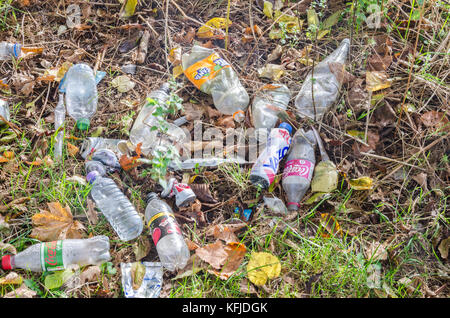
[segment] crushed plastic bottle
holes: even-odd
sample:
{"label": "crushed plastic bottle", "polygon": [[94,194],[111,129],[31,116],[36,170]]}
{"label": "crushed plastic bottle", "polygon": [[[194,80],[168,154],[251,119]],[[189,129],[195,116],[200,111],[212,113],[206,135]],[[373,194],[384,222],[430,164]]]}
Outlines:
{"label": "crushed plastic bottle", "polygon": [[[337,99],[341,85],[336,77],[331,71],[328,63],[334,62],[344,64],[348,54],[350,43],[349,39],[344,39],[336,50],[314,67],[313,71],[308,74],[295,100],[295,105],[297,109],[299,116],[303,118],[307,117],[318,120],[321,120],[325,113],[330,109]],[[314,76],[314,85],[312,85],[313,81]]]}
{"label": "crushed plastic bottle", "polygon": [[264,204],[264,205],[268,210],[269,214],[278,215],[283,215],[283,216],[288,214],[288,210],[282,200],[276,197],[263,196]]}
{"label": "crushed plastic bottle", "polygon": [[292,128],[288,123],[282,122],[278,128],[273,128],[270,133],[266,147],[259,156],[252,168],[250,175],[250,180],[253,184],[262,188],[268,188],[274,180],[276,175],[278,172],[279,164],[288,151],[291,143],[291,139],[290,135],[292,132]]}
{"label": "crushed plastic bottle", "polygon": [[[2,116],[5,120],[9,121],[10,119],[10,114],[9,105],[7,101],[2,99],[0,99],[0,116]],[[5,123],[1,118],[0,121],[0,125],[1,125]]]}
{"label": "crushed plastic bottle", "polygon": [[126,142],[126,140],[114,139],[105,138],[99,137],[89,137],[83,140],[80,150],[80,154],[83,159],[86,159],[90,155],[101,149],[106,149],[111,150],[119,159],[122,155],[127,153],[127,146],[120,146]]}
{"label": "crushed plastic bottle", "polygon": [[190,253],[180,228],[170,207],[166,202],[158,198],[157,194],[153,192],[148,195],[148,204],[145,213],[145,219],[148,225],[161,262],[164,267],[170,271],[174,271],[185,267],[190,257]]}
{"label": "crushed plastic bottle", "polygon": [[337,188],[338,180],[338,172],[336,166],[330,159],[323,145],[322,139],[316,129],[313,127],[312,129],[314,133],[320,152],[322,160],[316,165],[314,172],[314,176],[311,182],[311,192],[320,192],[327,193],[331,192]]}
{"label": "crushed plastic bottle", "polygon": [[17,43],[0,42],[0,61],[7,60],[11,59],[13,57],[17,59],[19,56],[21,52],[21,45]]}
{"label": "crushed plastic bottle", "polygon": [[170,88],[168,83],[164,83],[159,89],[153,91],[147,96],[147,100],[138,115],[130,131],[130,137],[129,137],[131,144],[135,147],[140,143],[142,143],[141,147],[141,151],[144,155],[148,155],[156,146],[166,144],[172,144],[183,141],[185,138],[185,132],[179,127],[170,123],[166,123],[168,128],[164,136],[157,130],[151,128],[161,126],[156,117],[152,115],[156,109],[158,104],[165,104],[169,97]]}
{"label": "crushed plastic bottle", "polygon": [[174,178],[170,178],[167,184],[167,188],[161,193],[161,198],[169,198],[175,196],[176,202],[177,207],[183,207],[187,206],[195,200],[196,196],[192,189],[190,188],[188,184],[179,182]]}
{"label": "crushed plastic bottle", "polygon": [[54,114],[55,131],[60,130],[57,135],[56,138],[54,146],[54,157],[55,161],[57,161],[61,159],[62,155],[63,144],[64,138],[64,132],[62,128],[60,129],[63,125],[64,124],[66,111],[64,103],[64,98],[63,94],[59,94],[59,100],[57,106],[55,107]]}
{"label": "crushed plastic bottle", "polygon": [[106,218],[118,235],[121,240],[125,241],[129,241],[138,237],[141,233],[143,229],[143,222],[140,216],[128,198],[122,192],[115,182],[110,178],[105,176],[107,171],[105,165],[99,161],[93,160],[86,163],[87,181],[92,184],[91,195],[97,206]]}
{"label": "crushed plastic bottle", "polygon": [[253,101],[252,108],[252,114],[254,126],[256,129],[263,128],[270,129],[274,128],[278,120],[278,115],[281,111],[286,110],[291,97],[290,89],[286,86],[281,84],[266,84],[256,94]]}
{"label": "crushed plastic bottle", "polygon": [[312,129],[306,132],[302,129],[299,129],[293,137],[291,146],[284,169],[282,177],[282,186],[287,196],[288,202],[287,201],[288,210],[293,211],[297,210],[300,206],[299,203],[309,189],[315,165],[315,153],[316,141]]}
{"label": "crushed plastic bottle", "polygon": [[92,265],[99,265],[112,259],[109,252],[110,245],[108,236],[99,235],[88,239],[68,239],[49,242],[44,242],[33,245],[21,252],[15,255],[6,255],[2,257],[2,268],[5,270],[10,270],[18,268],[35,272],[59,271],[64,269],[71,265],[77,265],[81,266]]}
{"label": "crushed plastic bottle", "polygon": [[96,113],[98,100],[97,83],[96,78],[92,69],[87,64],[75,64],[67,72],[64,77],[61,91],[65,91],[65,101],[68,115],[76,121],[77,128],[81,130],[88,130],[90,126],[90,118]]}
{"label": "crushed plastic bottle", "polygon": [[183,71],[187,78],[201,91],[212,96],[215,107],[222,113],[226,115],[232,115],[235,121],[240,122],[245,118],[245,112],[249,103],[249,97],[247,92],[240,82],[237,75],[229,63],[212,50],[198,45],[194,45],[190,53],[182,55],[182,65]]}

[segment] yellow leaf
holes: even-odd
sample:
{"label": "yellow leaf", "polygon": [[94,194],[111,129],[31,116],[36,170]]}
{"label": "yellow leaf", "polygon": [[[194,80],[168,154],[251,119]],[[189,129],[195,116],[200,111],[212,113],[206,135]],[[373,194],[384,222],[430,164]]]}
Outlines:
{"label": "yellow leaf", "polygon": [[264,285],[268,280],[279,276],[281,271],[281,264],[277,257],[269,253],[263,252],[252,252],[249,262],[247,266],[248,277],[251,282],[258,286]]}
{"label": "yellow leaf", "polygon": [[7,275],[7,276],[0,278],[0,285],[20,285],[23,283],[23,279],[21,276],[14,272],[12,272]]}
{"label": "yellow leaf", "polygon": [[349,182],[349,183],[351,187],[355,190],[367,190],[372,189],[373,185],[373,180],[369,177],[360,177],[362,178],[352,179]]}
{"label": "yellow leaf", "polygon": [[273,4],[269,1],[264,1],[264,5],[263,12],[268,18],[273,19]]}
{"label": "yellow leaf", "polygon": [[332,235],[337,236],[341,236],[341,238],[343,234],[339,224],[335,218],[328,213],[321,213],[320,218],[321,216],[321,223],[323,227],[325,227],[328,232]]}
{"label": "yellow leaf", "polygon": [[311,192],[325,192],[327,193],[337,189],[338,175],[336,167],[333,162],[328,160],[326,161],[322,161],[317,164],[314,170],[314,176],[311,182]]}
{"label": "yellow leaf", "polygon": [[130,17],[134,15],[136,6],[137,4],[137,0],[128,0],[125,6],[124,11],[121,16],[122,18],[126,18]]}
{"label": "yellow leaf", "polygon": [[370,71],[366,72],[366,89],[369,91],[376,91],[381,90],[387,88],[391,86],[392,80],[388,78],[388,77],[387,73],[378,71],[368,72]]}
{"label": "yellow leaf", "polygon": [[184,73],[183,70],[182,65],[180,64],[173,68],[173,70],[172,70],[174,78],[176,78]]}
{"label": "yellow leaf", "polygon": [[68,152],[70,155],[75,157],[78,152],[79,152],[79,148],[76,146],[68,142],[67,144]]}
{"label": "yellow leaf", "polygon": [[212,18],[197,30],[197,36],[200,38],[207,38],[214,37],[215,33],[215,31],[226,28],[228,21],[228,26],[232,25],[232,21],[228,19],[224,18]]}

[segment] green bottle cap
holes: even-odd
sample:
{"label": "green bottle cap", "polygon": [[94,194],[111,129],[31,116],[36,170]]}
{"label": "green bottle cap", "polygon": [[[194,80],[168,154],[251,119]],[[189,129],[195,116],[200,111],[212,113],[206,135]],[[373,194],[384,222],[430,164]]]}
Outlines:
{"label": "green bottle cap", "polygon": [[86,131],[89,129],[90,125],[90,120],[87,118],[82,118],[78,120],[77,119],[76,125],[79,130]]}

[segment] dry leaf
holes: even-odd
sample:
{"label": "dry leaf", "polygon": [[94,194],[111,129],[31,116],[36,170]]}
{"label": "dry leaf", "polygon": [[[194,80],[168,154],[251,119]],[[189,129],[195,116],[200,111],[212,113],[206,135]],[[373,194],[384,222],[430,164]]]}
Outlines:
{"label": "dry leaf", "polygon": [[6,252],[8,252],[14,255],[18,254],[16,249],[12,244],[0,242],[0,253],[3,254]]}
{"label": "dry leaf", "polygon": [[246,247],[242,244],[235,242],[229,242],[225,247],[225,251],[228,255],[223,267],[220,271],[213,271],[215,275],[216,275],[221,279],[225,280],[232,276],[242,263],[244,259],[246,252]]}
{"label": "dry leaf", "polygon": [[367,259],[373,261],[377,261],[386,260],[388,256],[385,245],[378,242],[371,242],[371,244],[366,248],[364,252]]}
{"label": "dry leaf", "polygon": [[189,184],[190,187],[195,194],[198,199],[202,202],[214,204],[219,202],[212,196],[209,187],[207,184]]}
{"label": "dry leaf", "polygon": [[69,155],[73,156],[74,158],[79,151],[79,148],[76,146],[68,142],[67,143],[67,148]]}
{"label": "dry leaf", "polygon": [[276,81],[278,81],[284,73],[284,68],[282,65],[270,64],[266,64],[264,67],[257,69],[259,77],[267,78]]}
{"label": "dry leaf", "polygon": [[209,244],[203,247],[200,247],[195,250],[196,255],[198,255],[200,259],[210,264],[213,268],[220,269],[225,262],[228,257],[228,253],[225,251],[225,247],[223,243],[218,239],[215,243]]}
{"label": "dry leaf", "polygon": [[445,259],[447,259],[448,255],[448,253],[450,246],[450,237],[447,237],[447,238],[441,241],[438,248],[442,258]]}
{"label": "dry leaf", "polygon": [[268,55],[267,62],[271,62],[276,60],[281,57],[282,51],[283,49],[281,45],[277,45],[275,49]]}
{"label": "dry leaf", "polygon": [[41,212],[32,216],[32,222],[34,227],[30,236],[44,242],[73,238],[75,239],[82,238],[82,231],[86,228],[78,221],[74,220],[71,212],[68,206],[63,208],[59,202],[50,202],[48,205],[50,211],[40,210]]}
{"label": "dry leaf", "polygon": [[387,73],[385,72],[379,72],[377,71],[369,72],[370,71],[366,72],[366,89],[373,92],[387,88],[391,86],[392,80],[389,79]]}
{"label": "dry leaf", "polygon": [[237,242],[239,241],[237,237],[232,230],[227,225],[217,224],[219,225],[215,225],[211,228],[206,231],[206,235],[209,236],[214,236],[214,238],[223,240],[227,243],[233,242]]}
{"label": "dry leaf", "polygon": [[313,178],[311,182],[311,191],[314,192],[326,192],[326,193],[334,191],[337,187],[338,179],[338,173],[335,164],[329,160],[325,160],[327,161],[322,161],[317,164],[314,169],[314,174]]}
{"label": "dry leaf", "polygon": [[198,247],[199,249],[199,245],[196,243],[187,238],[185,238],[185,241],[187,245],[189,250],[192,251],[197,249]]}
{"label": "dry leaf", "polygon": [[263,286],[268,280],[279,276],[281,272],[281,264],[277,257],[269,253],[263,252],[252,252],[250,258],[249,262],[247,266],[248,277],[251,282],[258,286]]}
{"label": "dry leaf", "polygon": [[101,270],[99,266],[90,266],[80,274],[80,284],[84,284],[87,282],[96,282],[100,279],[101,275]]}
{"label": "dry leaf", "polygon": [[223,38],[224,34],[221,30],[221,29],[225,29],[228,23],[228,28],[232,23],[232,21],[228,19],[224,18],[212,18],[198,29],[197,33],[197,37],[202,38],[212,38],[214,37],[219,38]]}
{"label": "dry leaf", "polygon": [[328,213],[321,213],[320,217],[320,221],[322,225],[327,231],[330,234],[334,236],[338,236],[342,237],[343,236],[343,232],[339,224],[335,218],[331,215]]}
{"label": "dry leaf", "polygon": [[373,185],[373,180],[369,177],[362,177],[360,178],[348,180],[351,187],[352,188],[355,190],[368,190],[372,189]]}
{"label": "dry leaf", "polygon": [[432,127],[436,129],[441,130],[449,131],[450,129],[449,119],[447,118],[446,114],[441,112],[435,111],[429,111],[425,113],[420,117],[421,122],[427,127]]}
{"label": "dry leaf", "polygon": [[141,149],[142,143],[139,143],[136,147],[136,156],[130,157],[132,158],[129,157],[125,154],[123,154],[119,160],[119,162],[122,168],[126,171],[130,170],[140,165],[142,163],[137,160],[141,157]]}
{"label": "dry leaf", "polygon": [[121,18],[128,18],[134,15],[136,6],[137,4],[137,0],[127,0],[126,4],[122,13],[121,14]]}
{"label": "dry leaf", "polygon": [[185,103],[184,105],[183,103],[184,113],[188,121],[192,121],[201,119],[204,113],[204,108],[201,106],[195,104],[189,103]]}
{"label": "dry leaf", "polygon": [[235,122],[233,118],[233,116],[223,116],[217,121],[216,126],[218,126],[226,128],[235,128]]}
{"label": "dry leaf", "polygon": [[6,298],[32,298],[38,294],[36,292],[31,290],[24,284],[23,283],[20,287],[8,293],[3,297]]}
{"label": "dry leaf", "polygon": [[139,261],[146,256],[147,256],[150,251],[151,247],[150,240],[146,237],[140,236],[133,246],[133,251],[136,257],[136,261]]}
{"label": "dry leaf", "polygon": [[333,62],[329,62],[328,65],[330,69],[330,70],[336,77],[339,83],[343,85],[344,84],[348,84],[354,82],[355,78],[355,76],[351,74],[347,71],[345,69],[345,65],[341,63]]}
{"label": "dry leaf", "polygon": [[14,272],[10,272],[7,276],[0,278],[0,285],[20,285],[23,283],[23,279],[21,276]]}

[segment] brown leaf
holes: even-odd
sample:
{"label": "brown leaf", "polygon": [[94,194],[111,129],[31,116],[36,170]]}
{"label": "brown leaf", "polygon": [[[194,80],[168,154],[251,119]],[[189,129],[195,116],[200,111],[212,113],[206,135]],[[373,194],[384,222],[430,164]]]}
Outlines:
{"label": "brown leaf", "polygon": [[138,161],[136,160],[139,159],[141,156],[141,149],[142,143],[139,143],[136,148],[136,156],[130,157],[132,158],[129,157],[125,154],[123,154],[119,160],[119,162],[123,170],[127,171],[140,165],[141,163]]}
{"label": "brown leaf", "polygon": [[225,250],[225,245],[218,239],[215,243],[209,244],[203,247],[200,247],[195,250],[196,255],[198,255],[200,259],[210,264],[213,268],[220,269],[227,259],[229,254]]}
{"label": "brown leaf", "polygon": [[186,118],[188,121],[192,121],[201,119],[204,113],[204,108],[201,106],[195,104],[189,103],[187,103],[183,105],[184,111]]}
{"label": "brown leaf", "polygon": [[33,298],[35,295],[36,297],[36,292],[29,289],[28,288],[25,284],[22,284],[20,287],[8,293],[3,297],[6,298]]}
{"label": "brown leaf", "polygon": [[212,195],[209,188],[207,184],[190,184],[191,189],[192,189],[196,196],[201,202],[210,203],[214,204],[218,202]]}
{"label": "brown leaf", "polygon": [[360,152],[367,152],[371,150],[375,150],[380,140],[380,137],[378,133],[373,131],[368,131],[367,138],[367,142],[368,146],[366,146],[355,141],[355,142],[352,147],[356,155]]}
{"label": "brown leaf", "polygon": [[96,266],[90,266],[80,274],[80,284],[84,284],[87,282],[97,282],[101,276],[101,271],[100,267],[95,265]]}
{"label": "brown leaf", "polygon": [[446,114],[441,112],[435,111],[429,111],[425,113],[420,117],[421,122],[427,127],[431,127],[436,129],[441,130],[449,131],[450,129],[449,119],[447,118]]}
{"label": "brown leaf", "polygon": [[387,253],[385,244],[381,244],[378,242],[371,242],[369,246],[364,250],[365,255],[368,260],[375,261],[386,260],[388,256],[388,253]]}
{"label": "brown leaf", "polygon": [[147,256],[150,251],[151,247],[150,240],[146,237],[140,236],[137,241],[133,246],[133,251],[136,257],[136,261],[139,261],[146,256]]}
{"label": "brown leaf", "polygon": [[185,238],[185,241],[187,245],[189,250],[192,251],[197,249],[198,247],[199,249],[199,245],[196,243],[187,238]]}
{"label": "brown leaf", "polygon": [[335,218],[331,215],[328,213],[321,213],[320,217],[320,221],[323,227],[325,227],[329,234],[333,235],[334,236],[338,236],[342,237],[343,235],[342,229],[341,229],[339,224]]}
{"label": "brown leaf", "polygon": [[40,210],[41,212],[32,216],[32,222],[34,227],[30,236],[44,242],[58,240],[74,238],[81,238],[83,233],[84,227],[80,222],[74,220],[71,212],[68,206],[63,208],[59,202],[50,202],[48,205],[50,211],[44,210]]}
{"label": "brown leaf", "polygon": [[221,118],[217,121],[216,125],[221,127],[228,128],[235,128],[235,122],[233,118],[233,116],[226,116]]}
{"label": "brown leaf", "polygon": [[210,106],[208,106],[207,109],[208,117],[211,118],[220,117],[222,115],[221,112],[214,108]]}
{"label": "brown leaf", "polygon": [[411,178],[416,181],[424,190],[426,192],[428,192],[427,179],[427,174],[423,172],[421,173],[416,175]]}
{"label": "brown leaf", "polygon": [[73,156],[74,158],[79,151],[79,148],[76,146],[68,142],[67,145],[69,155]]}
{"label": "brown leaf", "polygon": [[329,62],[328,64],[331,72],[335,75],[337,79],[342,85],[344,84],[348,84],[354,81],[355,80],[355,76],[351,74],[347,71],[345,69],[345,65],[341,63],[333,62]]}
{"label": "brown leaf", "polygon": [[239,240],[234,232],[226,225],[220,224],[215,225],[206,231],[206,235],[208,236],[212,236],[217,239],[223,240],[226,243],[234,242],[238,242]]}
{"label": "brown leaf", "polygon": [[87,198],[87,210],[86,215],[89,221],[92,225],[96,225],[98,222],[98,215],[96,211],[95,210],[95,206],[94,201],[89,198]]}
{"label": "brown leaf", "polygon": [[23,283],[23,279],[21,276],[14,272],[10,272],[9,274],[4,277],[0,278],[0,285],[20,285]]}
{"label": "brown leaf", "polygon": [[392,61],[392,56],[390,55],[381,56],[377,54],[373,54],[375,55],[370,56],[367,61],[367,69],[370,71],[386,71],[387,68],[391,65]]}
{"label": "brown leaf", "polygon": [[242,263],[243,260],[247,251],[245,245],[235,242],[230,242],[225,246],[224,250],[228,255],[223,267],[220,271],[213,271],[215,275],[217,275],[220,279],[224,280],[228,279],[232,275],[233,275]]}
{"label": "brown leaf", "polygon": [[377,71],[369,72],[370,71],[366,72],[366,89],[373,92],[387,88],[391,86],[392,81],[388,76],[386,72],[382,71],[381,72]]}

